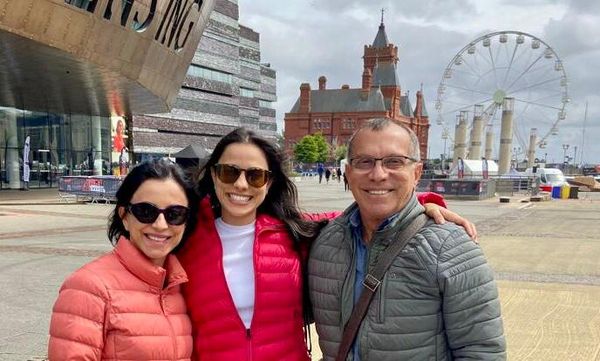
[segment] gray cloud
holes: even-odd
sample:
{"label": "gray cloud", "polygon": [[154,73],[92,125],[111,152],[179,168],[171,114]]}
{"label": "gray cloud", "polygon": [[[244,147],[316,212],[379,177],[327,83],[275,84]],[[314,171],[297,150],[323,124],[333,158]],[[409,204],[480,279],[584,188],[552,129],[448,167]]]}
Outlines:
{"label": "gray cloud", "polygon": [[476,14],[475,6],[468,0],[447,0],[442,2],[437,0],[412,0],[394,1],[390,0],[384,1],[376,1],[368,2],[356,0],[330,0],[326,1],[315,1],[311,2],[312,6],[318,11],[324,11],[334,15],[342,13],[351,13],[357,10],[370,14],[375,20],[379,14],[380,9],[384,8],[387,14],[384,19],[390,20],[398,16],[406,18],[417,18],[429,20],[444,19],[451,20],[463,16]]}

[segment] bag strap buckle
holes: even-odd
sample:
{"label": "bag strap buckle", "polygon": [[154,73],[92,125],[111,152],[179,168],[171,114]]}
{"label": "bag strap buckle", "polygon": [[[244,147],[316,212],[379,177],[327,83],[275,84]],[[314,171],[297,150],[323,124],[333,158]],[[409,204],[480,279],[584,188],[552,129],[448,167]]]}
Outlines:
{"label": "bag strap buckle", "polygon": [[370,290],[370,291],[374,293],[377,289],[381,283],[381,281],[379,280],[374,276],[370,274],[367,274],[362,282],[363,286]]}

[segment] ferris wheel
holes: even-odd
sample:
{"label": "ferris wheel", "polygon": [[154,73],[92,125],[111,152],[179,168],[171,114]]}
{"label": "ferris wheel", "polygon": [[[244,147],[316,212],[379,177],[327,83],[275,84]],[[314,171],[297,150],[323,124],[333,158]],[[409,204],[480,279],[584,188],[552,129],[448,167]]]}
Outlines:
{"label": "ferris wheel", "polygon": [[515,148],[517,155],[525,152],[528,147],[531,132],[536,132],[536,147],[544,148],[549,136],[558,134],[558,123],[566,118],[566,106],[569,101],[567,76],[562,62],[557,53],[545,41],[526,33],[515,31],[500,31],[481,36],[462,48],[453,58],[443,72],[442,79],[437,90],[436,108],[438,117],[437,124],[443,127],[442,139],[452,139],[455,123],[458,117],[464,117],[477,112],[484,118],[487,129],[492,131],[497,139],[500,132],[502,105],[505,98],[514,98],[513,122],[513,143],[521,148]]}

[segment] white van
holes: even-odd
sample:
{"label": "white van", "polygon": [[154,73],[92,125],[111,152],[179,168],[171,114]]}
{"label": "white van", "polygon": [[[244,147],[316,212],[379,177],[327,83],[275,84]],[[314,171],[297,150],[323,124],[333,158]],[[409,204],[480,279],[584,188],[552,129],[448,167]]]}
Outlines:
{"label": "white van", "polygon": [[536,176],[539,180],[541,185],[559,186],[568,185],[564,175],[560,169],[554,168],[539,168],[535,169],[529,168],[525,171],[527,175]]}

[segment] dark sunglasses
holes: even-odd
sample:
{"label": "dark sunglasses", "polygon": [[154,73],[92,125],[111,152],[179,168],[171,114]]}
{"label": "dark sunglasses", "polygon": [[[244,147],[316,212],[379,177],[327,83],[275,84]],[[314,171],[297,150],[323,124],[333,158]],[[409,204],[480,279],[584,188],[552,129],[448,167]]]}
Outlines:
{"label": "dark sunglasses", "polygon": [[179,205],[170,206],[164,209],[161,209],[150,203],[144,202],[131,204],[126,209],[140,222],[146,224],[150,224],[154,223],[160,214],[163,214],[166,222],[170,225],[176,226],[184,224],[188,218],[189,210],[187,207]]}
{"label": "dark sunglasses", "polygon": [[268,170],[257,168],[242,169],[234,165],[224,164],[217,164],[212,168],[214,168],[216,175],[220,181],[227,184],[234,184],[240,176],[243,171],[245,174],[246,181],[251,187],[259,188],[265,185],[269,180],[272,173]]}

